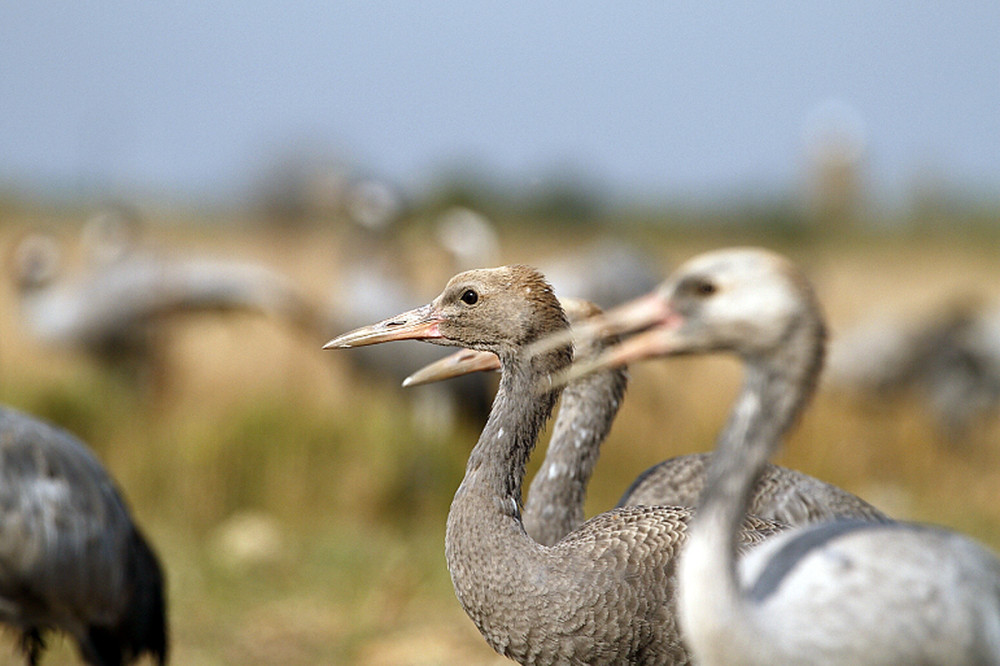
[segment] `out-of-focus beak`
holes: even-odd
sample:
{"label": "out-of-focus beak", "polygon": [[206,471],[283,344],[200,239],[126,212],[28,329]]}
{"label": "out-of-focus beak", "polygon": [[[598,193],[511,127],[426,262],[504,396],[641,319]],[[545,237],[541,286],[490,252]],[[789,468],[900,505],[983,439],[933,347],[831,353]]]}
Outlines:
{"label": "out-of-focus beak", "polygon": [[443,337],[438,328],[442,320],[431,303],[419,308],[403,313],[377,323],[359,328],[334,338],[324,345],[322,349],[348,348],[364,346],[391,341],[413,339],[419,340],[438,339]]}
{"label": "out-of-focus beak", "polygon": [[681,352],[682,339],[677,330],[682,320],[679,316],[670,314],[668,310],[660,324],[650,329],[632,336],[608,349],[596,357],[576,362],[553,378],[553,385],[564,386],[582,377],[597,371],[623,366],[643,359]]}
{"label": "out-of-focus beak", "polygon": [[401,383],[405,387],[415,386],[443,380],[479,371],[500,370],[499,358],[494,354],[489,352],[470,350],[461,350],[427,365],[409,376]]}
{"label": "out-of-focus beak", "polygon": [[658,290],[621,305],[603,314],[596,315],[578,324],[573,325],[569,330],[560,332],[534,343],[529,349],[529,354],[536,355],[545,353],[575,341],[579,346],[609,337],[635,331],[640,331],[666,319],[671,312]]}

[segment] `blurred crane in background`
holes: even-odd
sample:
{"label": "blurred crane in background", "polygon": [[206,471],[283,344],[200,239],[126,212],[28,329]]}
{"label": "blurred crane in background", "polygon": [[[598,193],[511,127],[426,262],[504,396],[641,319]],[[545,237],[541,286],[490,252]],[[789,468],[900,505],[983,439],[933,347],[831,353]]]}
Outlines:
{"label": "blurred crane in background", "polygon": [[82,351],[151,395],[168,385],[167,354],[169,323],[187,315],[213,316],[225,313],[248,313],[266,315],[320,338],[320,314],[289,278],[262,264],[225,257],[180,255],[133,246],[135,222],[111,213],[86,227],[84,237],[88,265],[76,277],[62,277],[61,248],[53,237],[35,234],[25,237],[14,251],[13,277],[20,299],[22,318],[28,330],[45,345]]}
{"label": "blurred crane in background", "polygon": [[1000,303],[987,304],[978,299],[956,297],[936,306],[920,317],[908,320],[890,317],[873,319],[848,330],[833,342],[828,371],[830,385],[879,400],[913,391],[926,402],[943,436],[953,443],[964,442],[981,426],[1000,415]]}

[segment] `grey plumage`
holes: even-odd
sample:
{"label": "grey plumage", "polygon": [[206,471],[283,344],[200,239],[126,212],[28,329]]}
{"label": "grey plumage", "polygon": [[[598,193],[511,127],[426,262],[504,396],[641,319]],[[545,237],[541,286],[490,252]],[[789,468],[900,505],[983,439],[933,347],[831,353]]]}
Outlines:
{"label": "grey plumage", "polygon": [[974,435],[977,429],[1000,417],[1000,305],[980,303],[978,299],[952,298],[911,321],[889,317],[873,319],[846,331],[832,346],[829,379],[832,386],[854,392],[869,402],[880,402],[912,391],[928,406],[942,435],[954,444],[961,444]]}
{"label": "grey plumage", "polygon": [[[525,466],[540,429],[550,414],[560,390],[549,383],[553,374],[569,366],[571,354],[568,344],[538,357],[522,353],[527,345],[567,326],[562,310],[544,279],[535,270],[519,266],[466,272],[456,276],[431,304],[336,338],[325,347],[348,347],[404,339],[417,339],[493,352],[501,359],[501,383],[489,419],[469,459],[465,476],[448,513],[446,557],[457,597],[488,643],[497,651],[524,664],[688,663],[690,657],[679,636],[674,609],[675,559],[693,511],[678,507],[626,507],[594,517],[551,547],[539,544],[526,535],[521,519],[520,502]],[[777,524],[748,516],[738,538],[742,545],[758,542],[780,530]]]}
{"label": "grey plumage", "polygon": [[0,621],[20,631],[28,663],[36,663],[44,647],[43,634],[51,629],[67,632],[76,642],[85,662],[105,666],[129,663],[148,653],[160,665],[167,657],[167,631],[163,576],[157,557],[134,522],[116,486],[102,466],[82,442],[66,432],[13,409],[0,406]]}
{"label": "grey plumage", "polygon": [[[532,538],[545,545],[552,545],[584,523],[584,502],[588,485],[598,458],[601,445],[608,435],[625,393],[629,376],[624,369],[612,369],[582,378],[564,388],[558,413],[543,461],[530,484],[523,515],[525,529]],[[579,321],[600,312],[599,308],[589,302],[576,299],[560,299],[569,322]],[[574,357],[588,357],[598,354],[608,341],[602,341],[592,346],[579,346],[574,351]]]}
{"label": "grey plumage", "polygon": [[58,250],[51,238],[29,236],[18,249],[15,272],[23,318],[31,332],[44,344],[83,351],[128,377],[156,385],[162,381],[166,321],[179,316],[228,312],[249,312],[273,317],[314,334],[320,329],[320,316],[287,277],[256,263],[209,257],[178,257],[136,250],[118,253],[113,260],[89,270],[77,279],[57,280]]}
{"label": "grey plumage", "polygon": [[656,291],[661,310],[650,329],[608,354],[604,362],[623,362],[651,356],[727,351],[739,354],[745,365],[745,380],[708,469],[705,489],[679,564],[679,604],[681,624],[695,659],[702,664],[977,664],[1000,663],[1000,560],[973,540],[940,528],[902,523],[826,522],[789,530],[754,549],[737,561],[737,531],[746,512],[753,484],[813,393],[822,362],[825,335],[821,310],[804,276],[784,258],[758,249],[737,249],[709,253],[691,260]]}
{"label": "grey plumage", "polygon": [[[797,526],[834,519],[846,519],[853,518],[881,522],[890,520],[885,514],[864,500],[840,488],[799,471],[768,463],[755,484],[748,509],[748,513],[792,526]],[[700,453],[675,457],[652,466],[637,478],[619,501],[618,506],[658,504],[672,504],[695,507],[703,490],[711,454]]]}

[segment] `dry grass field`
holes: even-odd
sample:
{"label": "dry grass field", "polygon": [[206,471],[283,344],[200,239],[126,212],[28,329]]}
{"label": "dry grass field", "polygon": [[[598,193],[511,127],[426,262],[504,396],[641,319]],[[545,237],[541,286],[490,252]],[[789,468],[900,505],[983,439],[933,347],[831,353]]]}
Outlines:
{"label": "dry grass field", "polygon": [[[478,430],[472,422],[440,436],[416,430],[403,391],[352,373],[341,352],[320,351],[335,329],[313,338],[257,316],[191,318],[170,324],[169,386],[155,403],[131,390],[74,351],[44,347],[26,332],[9,279],[0,284],[0,401],[60,423],[89,442],[115,476],[168,570],[173,663],[194,666],[229,664],[411,664],[504,663],[486,645],[454,599],[443,556],[444,518]],[[918,402],[864,405],[823,390],[780,456],[779,461],[857,492],[895,516],[943,524],[969,533],[1000,550],[1000,427],[995,423],[960,450],[938,439]],[[752,243],[780,248],[807,267],[824,302],[834,333],[874,310],[916,311],[958,289],[1000,295],[1000,245],[996,237],[862,235],[779,241],[749,232],[639,232],[635,235],[669,266],[713,246]],[[634,369],[628,397],[597,468],[588,501],[589,515],[611,507],[637,472],[668,456],[710,448],[736,390],[740,368],[728,358],[652,362]],[[258,260],[287,273],[313,298],[326,301],[337,277],[338,233],[317,228],[291,235],[221,223],[156,220],[149,241],[178,252],[188,249]],[[69,217],[55,225],[40,215],[13,212],[0,219],[0,255],[9,260],[14,243],[27,231],[47,225],[68,245],[71,263],[80,220]],[[565,244],[558,231],[521,231],[503,239],[505,261],[527,263]],[[70,645],[56,639],[46,664],[64,663],[72,655]],[[14,663],[14,642],[9,634],[0,641],[0,663]],[[419,279],[442,287],[446,278],[427,270]],[[422,268],[416,243],[412,265]]]}

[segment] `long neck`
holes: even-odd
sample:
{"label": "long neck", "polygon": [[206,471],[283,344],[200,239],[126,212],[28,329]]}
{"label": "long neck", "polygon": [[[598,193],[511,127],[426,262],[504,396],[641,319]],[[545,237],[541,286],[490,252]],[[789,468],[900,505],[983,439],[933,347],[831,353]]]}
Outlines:
{"label": "long neck", "polygon": [[550,416],[559,394],[558,388],[541,394],[537,392],[537,386],[546,373],[539,362],[512,355],[501,359],[502,368],[500,385],[487,422],[469,458],[462,487],[470,480],[502,500],[513,499],[520,506],[523,480],[527,461],[536,444],[539,432]]}
{"label": "long neck", "polygon": [[[746,370],[744,383],[707,471],[706,486],[690,529],[690,537],[680,564],[681,614],[683,626],[703,635],[708,644],[733,631],[735,637],[752,637],[754,629],[740,597],[736,566],[738,532],[757,478],[812,394],[822,364],[823,330],[812,323],[805,321],[794,329],[777,354],[745,358]],[[691,644],[694,650],[698,640],[694,637]]]}
{"label": "long neck", "polygon": [[538,386],[551,373],[566,367],[572,360],[568,347],[553,358],[537,357],[531,360],[512,355],[501,355],[501,382],[491,413],[478,441],[470,455],[464,478],[454,498],[448,515],[445,548],[446,559],[457,597],[468,614],[495,648],[490,627],[502,620],[496,609],[510,597],[512,572],[526,574],[539,566],[540,545],[527,536],[521,520],[520,501],[526,462],[536,442],[539,431],[550,415],[559,393],[558,388],[538,394]]}
{"label": "long neck", "polygon": [[545,545],[551,545],[583,523],[586,491],[603,442],[607,436],[622,400],[627,383],[627,372],[621,368],[591,374],[569,385],[563,393],[561,405],[544,460],[530,485],[523,516],[525,529],[532,538]]}

